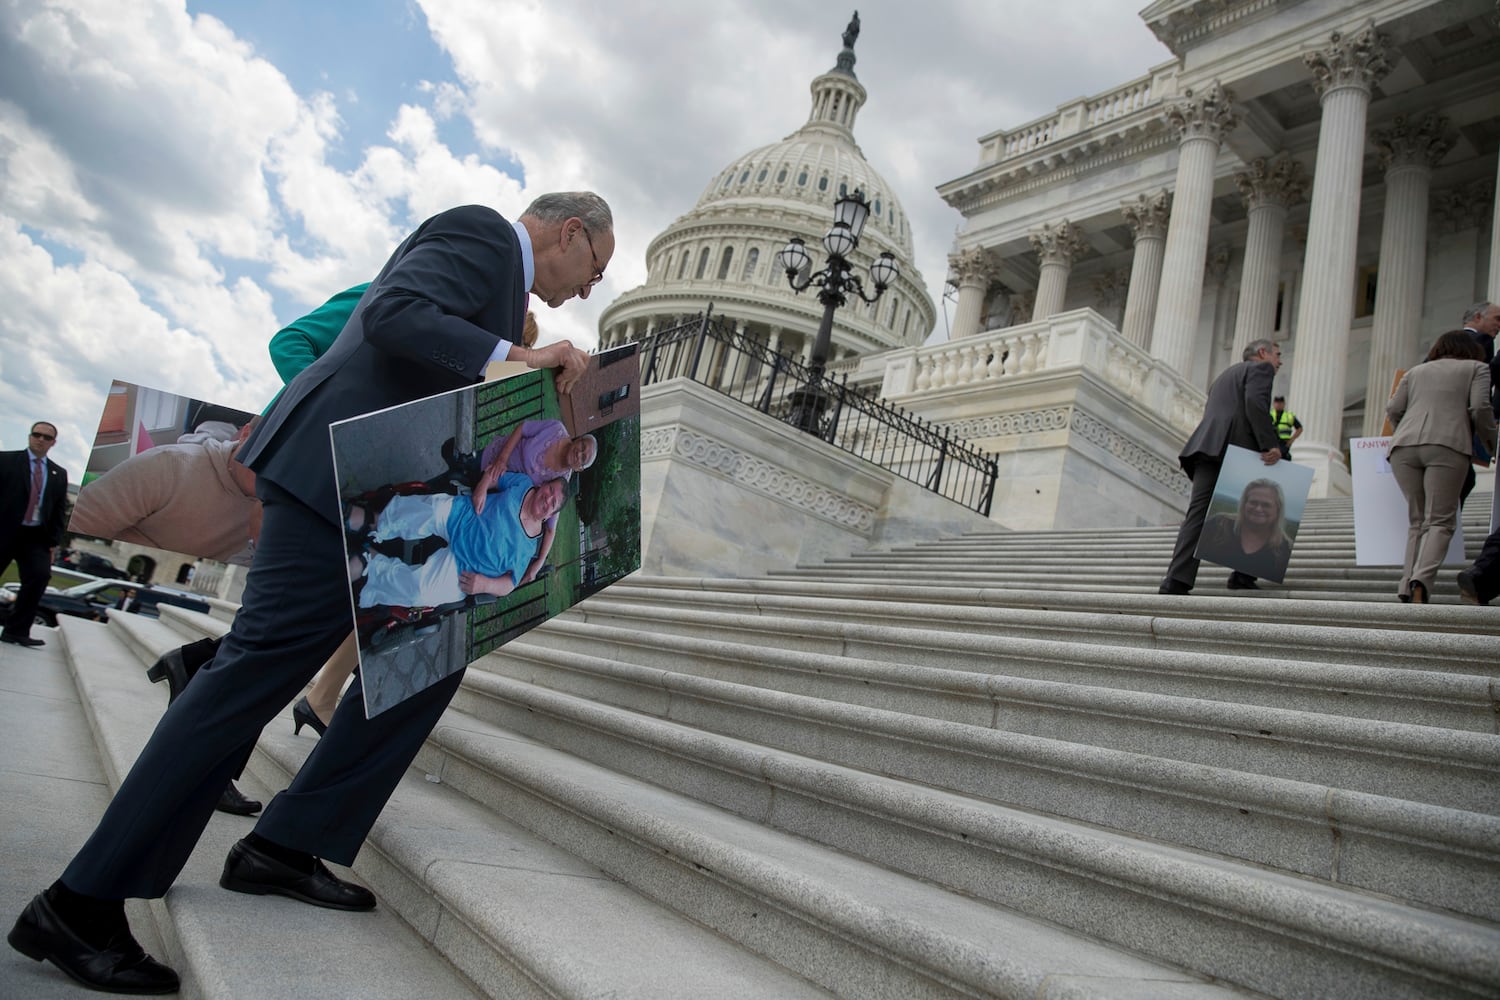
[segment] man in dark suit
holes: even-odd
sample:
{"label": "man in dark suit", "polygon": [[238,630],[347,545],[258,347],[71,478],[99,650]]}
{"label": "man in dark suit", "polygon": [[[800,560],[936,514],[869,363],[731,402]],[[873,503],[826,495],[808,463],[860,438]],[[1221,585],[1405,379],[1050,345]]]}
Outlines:
{"label": "man in dark suit", "polygon": [[[1192,481],[1190,498],[1168,571],[1159,588],[1159,594],[1189,594],[1195,583],[1200,561],[1194,556],[1227,447],[1231,444],[1260,452],[1263,463],[1270,466],[1282,458],[1279,440],[1270,414],[1274,376],[1281,364],[1281,349],[1270,340],[1257,340],[1246,346],[1242,362],[1223,371],[1209,387],[1204,416],[1179,455],[1180,464]],[[1235,571],[1228,580],[1229,589],[1256,589],[1254,577]]]}
{"label": "man in dark suit", "polygon": [[[1500,387],[1495,383],[1500,376],[1500,360],[1496,360],[1495,337],[1500,331],[1500,305],[1485,301],[1476,303],[1465,311],[1463,318],[1463,329],[1480,347],[1484,354],[1484,360],[1490,366],[1492,408],[1496,416],[1500,419]],[[1460,491],[1460,508],[1477,484],[1477,477],[1472,463],[1467,470],[1465,480]],[[1474,460],[1485,465],[1493,459],[1476,434],[1472,442]]]}
{"label": "man in dark suit", "polygon": [[[1463,599],[1468,603],[1486,605],[1500,594],[1500,529],[1489,535],[1479,556],[1471,567],[1458,573],[1458,584]],[[1492,407],[1496,416],[1500,420],[1500,361],[1495,350],[1495,338],[1500,332],[1500,305],[1485,301],[1470,307],[1464,314],[1464,328],[1480,346],[1490,367]],[[1461,504],[1476,484],[1476,474],[1471,463],[1460,496]],[[1480,445],[1476,434],[1475,445]]]}
{"label": "man in dark suit", "polygon": [[[49,960],[92,988],[115,992],[173,992],[179,987],[175,972],[146,955],[128,931],[122,900],[163,895],[176,878],[206,824],[222,789],[266,722],[293,700],[350,630],[346,557],[328,428],[335,421],[476,383],[491,360],[520,361],[534,367],[559,367],[558,388],[569,389],[589,360],[567,342],[531,349],[520,346],[529,292],[553,307],[590,294],[614,250],[612,216],[603,200],[587,192],[539,197],[513,224],[486,207],[453,208],[423,223],[397,250],[363,296],[330,350],[291,382],[246,443],[238,458],[255,472],[263,509],[262,531],[239,611],[218,653],[172,703],[91,836],[57,882],[32,900],[9,935],[9,943],[32,958]],[[368,720],[359,685],[351,686],[321,739],[287,789],[268,803],[254,831],[231,849],[219,884],[235,892],[282,895],[327,908],[368,911],[376,902],[367,889],[332,875],[321,859],[351,864],[371,826],[459,684],[462,670]]]}
{"label": "man in dark suit", "polygon": [[57,428],[47,421],[32,425],[27,449],[0,453],[0,573],[14,561],[18,568],[21,587],[0,637],[0,641],[27,647],[43,646],[45,641],[30,636],[33,616],[48,583],[53,551],[63,535],[67,487],[67,471],[46,457],[57,438]]}

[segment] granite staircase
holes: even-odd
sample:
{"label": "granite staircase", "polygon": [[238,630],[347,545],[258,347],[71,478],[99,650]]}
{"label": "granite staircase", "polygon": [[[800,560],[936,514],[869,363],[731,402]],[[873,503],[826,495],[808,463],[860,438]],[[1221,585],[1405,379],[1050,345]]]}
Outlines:
{"label": "granite staircase", "polygon": [[[393,987],[390,954],[420,954],[417,995],[580,997],[1500,997],[1500,610],[1458,604],[1450,568],[1437,582],[1438,604],[1414,608],[1394,601],[1395,569],[1355,567],[1348,502],[1310,504],[1284,585],[1231,595],[1208,565],[1193,597],[1157,596],[1174,528],[977,534],[802,566],[754,580],[631,578],[471,667],[461,691],[377,825],[353,871],[382,898],[379,915],[320,914],[312,925],[330,944],[370,942],[371,954],[330,971],[368,996]],[[284,949],[306,906],[228,895],[212,886],[223,851],[250,823],[218,816],[185,881],[154,908],[171,956],[200,996],[280,996],[245,988],[233,969]],[[141,669],[164,649],[226,624],[167,608],[160,622],[118,615],[107,628],[71,621],[60,631],[108,773],[124,769],[161,708]],[[283,788],[314,742],[278,719],[259,742],[246,791]],[[1465,518],[1471,556],[1486,530],[1478,504]]]}

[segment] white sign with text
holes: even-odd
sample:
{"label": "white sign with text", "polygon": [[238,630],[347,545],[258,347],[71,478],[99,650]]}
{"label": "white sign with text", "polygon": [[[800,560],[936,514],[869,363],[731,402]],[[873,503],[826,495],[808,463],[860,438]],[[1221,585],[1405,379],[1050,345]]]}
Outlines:
{"label": "white sign with text", "polygon": [[[1407,504],[1388,462],[1390,437],[1372,437],[1350,439],[1351,469],[1354,509],[1356,564],[1362,566],[1403,566],[1408,530]],[[1445,561],[1448,565],[1465,564],[1462,522],[1456,527]]]}

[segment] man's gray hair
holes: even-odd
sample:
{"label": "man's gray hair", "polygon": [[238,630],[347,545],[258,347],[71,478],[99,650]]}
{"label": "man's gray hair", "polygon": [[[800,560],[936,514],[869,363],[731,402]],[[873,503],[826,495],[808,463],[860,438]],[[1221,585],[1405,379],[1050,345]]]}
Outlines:
{"label": "man's gray hair", "polygon": [[531,216],[550,224],[561,224],[570,218],[577,217],[583,222],[586,230],[593,233],[612,232],[613,222],[611,210],[601,197],[591,192],[582,191],[578,192],[555,192],[539,196],[523,211],[522,216]]}
{"label": "man's gray hair", "polygon": [[1242,361],[1250,361],[1263,351],[1268,352],[1274,350],[1275,344],[1273,340],[1267,339],[1259,339],[1249,343],[1244,349],[1242,356]]}
{"label": "man's gray hair", "polygon": [[1492,307],[1492,303],[1485,301],[1481,301],[1476,303],[1467,309],[1463,315],[1462,321],[1465,326],[1472,326],[1472,324],[1481,318],[1485,311]]}

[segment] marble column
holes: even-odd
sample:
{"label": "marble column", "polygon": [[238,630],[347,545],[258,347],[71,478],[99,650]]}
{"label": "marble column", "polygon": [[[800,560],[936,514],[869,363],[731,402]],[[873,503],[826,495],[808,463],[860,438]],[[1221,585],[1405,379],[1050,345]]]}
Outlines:
{"label": "marble column", "polygon": [[1164,190],[1152,195],[1141,194],[1137,199],[1122,203],[1122,212],[1134,235],[1134,253],[1121,332],[1125,339],[1143,349],[1149,348],[1158,300],[1165,242],[1171,206],[1171,194]]}
{"label": "marble column", "polygon": [[1063,310],[1065,303],[1068,277],[1073,263],[1088,246],[1079,227],[1065,219],[1056,225],[1044,225],[1030,232],[1029,239],[1040,260],[1041,266],[1034,308],[1031,317],[1032,322],[1043,320]]}
{"label": "marble column", "polygon": [[1423,307],[1431,171],[1454,144],[1447,120],[1433,113],[1416,120],[1402,114],[1395,117],[1389,127],[1372,132],[1371,141],[1379,153],[1385,174],[1385,196],[1377,288],[1367,373],[1363,436],[1379,436],[1385,420],[1385,407],[1397,369],[1407,369],[1417,362],[1417,338]]}
{"label": "marble column", "polygon": [[1301,163],[1284,154],[1273,159],[1257,158],[1235,178],[1247,211],[1247,236],[1230,360],[1237,360],[1250,341],[1274,337],[1275,315],[1286,219],[1289,208],[1305,197],[1308,183]]}
{"label": "marble column", "polygon": [[1492,213],[1491,238],[1487,292],[1487,299],[1492,302],[1500,301],[1500,163],[1497,163],[1497,176],[1492,192]]}
{"label": "marble column", "polygon": [[1356,242],[1362,184],[1361,174],[1368,107],[1374,83],[1391,69],[1388,42],[1370,22],[1356,31],[1332,34],[1328,45],[1303,55],[1321,99],[1322,110],[1311,201],[1289,404],[1294,407],[1305,428],[1298,446],[1298,462],[1314,467],[1313,497],[1348,495],[1351,486],[1342,453],[1345,382],[1356,260]]}
{"label": "marble column", "polygon": [[1179,137],[1179,160],[1171,215],[1167,231],[1157,312],[1151,340],[1151,353],[1182,375],[1190,371],[1198,330],[1216,161],[1223,137],[1239,122],[1232,105],[1232,94],[1215,81],[1199,95],[1188,89],[1181,99],[1169,103],[1162,115]]}
{"label": "marble column", "polygon": [[971,247],[949,255],[950,280],[958,287],[958,299],[950,338],[955,340],[979,334],[986,295],[993,276],[994,268],[993,255],[984,247]]}

